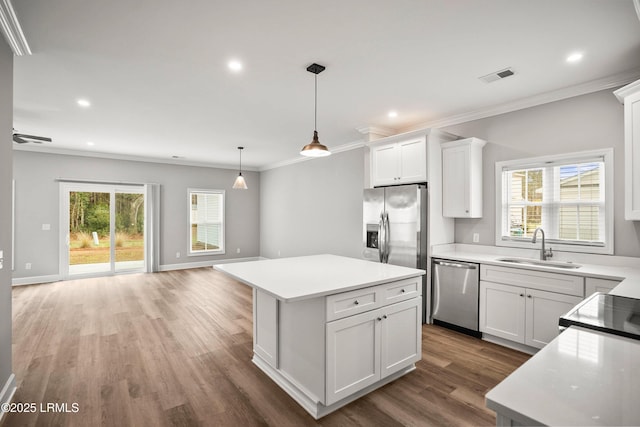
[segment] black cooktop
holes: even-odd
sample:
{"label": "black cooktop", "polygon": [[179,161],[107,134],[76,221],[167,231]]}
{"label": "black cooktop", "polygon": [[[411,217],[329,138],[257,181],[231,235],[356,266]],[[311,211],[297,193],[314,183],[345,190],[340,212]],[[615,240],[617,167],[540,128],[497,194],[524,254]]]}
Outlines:
{"label": "black cooktop", "polygon": [[560,327],[568,327],[573,325],[640,340],[640,299],[629,298],[601,293],[595,293],[578,305],[565,315],[560,318],[559,323]]}

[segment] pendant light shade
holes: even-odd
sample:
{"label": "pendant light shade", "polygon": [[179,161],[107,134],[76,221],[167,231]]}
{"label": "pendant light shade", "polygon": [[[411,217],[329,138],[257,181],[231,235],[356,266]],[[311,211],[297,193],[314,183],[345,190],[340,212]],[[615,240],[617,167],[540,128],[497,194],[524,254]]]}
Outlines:
{"label": "pendant light shade", "polygon": [[325,145],[321,144],[318,138],[317,125],[317,75],[321,72],[325,70],[324,66],[314,63],[307,68],[307,70],[315,75],[315,92],[314,115],[314,130],[312,142],[303,147],[300,153],[301,155],[309,157],[322,157],[329,156],[331,153]]}
{"label": "pendant light shade", "polygon": [[238,147],[238,149],[240,153],[239,174],[234,183],[232,187],[234,189],[244,189],[244,190],[248,189],[246,182],[242,174],[241,163],[241,154],[244,147]]}
{"label": "pendant light shade", "polygon": [[309,157],[323,157],[328,156],[331,154],[327,147],[319,142],[318,137],[318,133],[314,129],[314,133],[312,142],[304,146],[300,154]]}

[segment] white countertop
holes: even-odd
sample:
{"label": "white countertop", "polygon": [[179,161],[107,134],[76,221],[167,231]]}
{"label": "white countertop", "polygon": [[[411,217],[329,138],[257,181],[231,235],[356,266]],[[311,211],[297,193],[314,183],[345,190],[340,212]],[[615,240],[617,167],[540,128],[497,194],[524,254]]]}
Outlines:
{"label": "white countertop", "polygon": [[[571,269],[523,264],[517,264],[496,260],[505,257],[529,257],[535,259],[530,253],[520,251],[516,249],[511,249],[487,246],[461,245],[456,244],[452,245],[435,246],[431,257],[486,264],[498,265],[513,268],[552,272],[585,277],[591,277],[623,281],[609,293],[617,295],[640,299],[640,258],[618,257],[602,255],[595,256],[559,254],[551,260],[570,260],[582,266],[576,269]],[[588,258],[588,262],[584,262],[584,258]]]}
{"label": "white countertop", "polygon": [[263,260],[216,265],[215,269],[225,273],[250,286],[261,290],[283,301],[288,302],[328,295],[402,279],[424,275],[424,270],[404,267],[339,256],[326,254],[309,256]]}
{"label": "white countertop", "polygon": [[505,416],[527,425],[616,425],[640,425],[640,341],[572,326],[566,330],[486,395],[487,407]]}

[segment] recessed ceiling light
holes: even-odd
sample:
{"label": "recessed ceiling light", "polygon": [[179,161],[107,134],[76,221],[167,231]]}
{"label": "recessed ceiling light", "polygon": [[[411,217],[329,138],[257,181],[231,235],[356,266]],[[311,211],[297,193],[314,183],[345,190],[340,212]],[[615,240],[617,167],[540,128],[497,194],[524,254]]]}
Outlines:
{"label": "recessed ceiling light", "polygon": [[388,113],[388,117],[390,118],[394,118],[398,117],[398,115],[397,111],[389,111]]}
{"label": "recessed ceiling light", "polygon": [[87,108],[91,106],[91,102],[86,99],[79,99],[78,98],[77,103],[79,106]]}
{"label": "recessed ceiling light", "polygon": [[583,57],[583,54],[579,52],[577,52],[569,55],[566,59],[567,62],[572,63],[576,63],[580,61]]}
{"label": "recessed ceiling light", "polygon": [[242,70],[243,69],[243,65],[240,61],[236,60],[232,60],[228,62],[228,67],[231,71],[236,72],[238,72]]}
{"label": "recessed ceiling light", "polygon": [[95,144],[94,142],[90,141],[89,140],[86,144],[89,146],[94,146]]}

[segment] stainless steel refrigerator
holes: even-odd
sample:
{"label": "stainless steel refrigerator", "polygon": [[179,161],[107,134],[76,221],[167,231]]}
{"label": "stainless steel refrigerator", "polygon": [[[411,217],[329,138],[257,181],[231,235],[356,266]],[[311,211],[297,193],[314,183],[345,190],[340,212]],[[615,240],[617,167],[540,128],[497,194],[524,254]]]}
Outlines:
{"label": "stainless steel refrigerator", "polygon": [[[406,185],[365,189],[364,196],[363,216],[364,224],[363,238],[364,244],[363,257],[368,260],[427,270],[427,186],[423,184]],[[428,301],[426,282],[426,276],[424,274],[422,287],[423,303],[423,323],[426,322],[426,309]]]}

